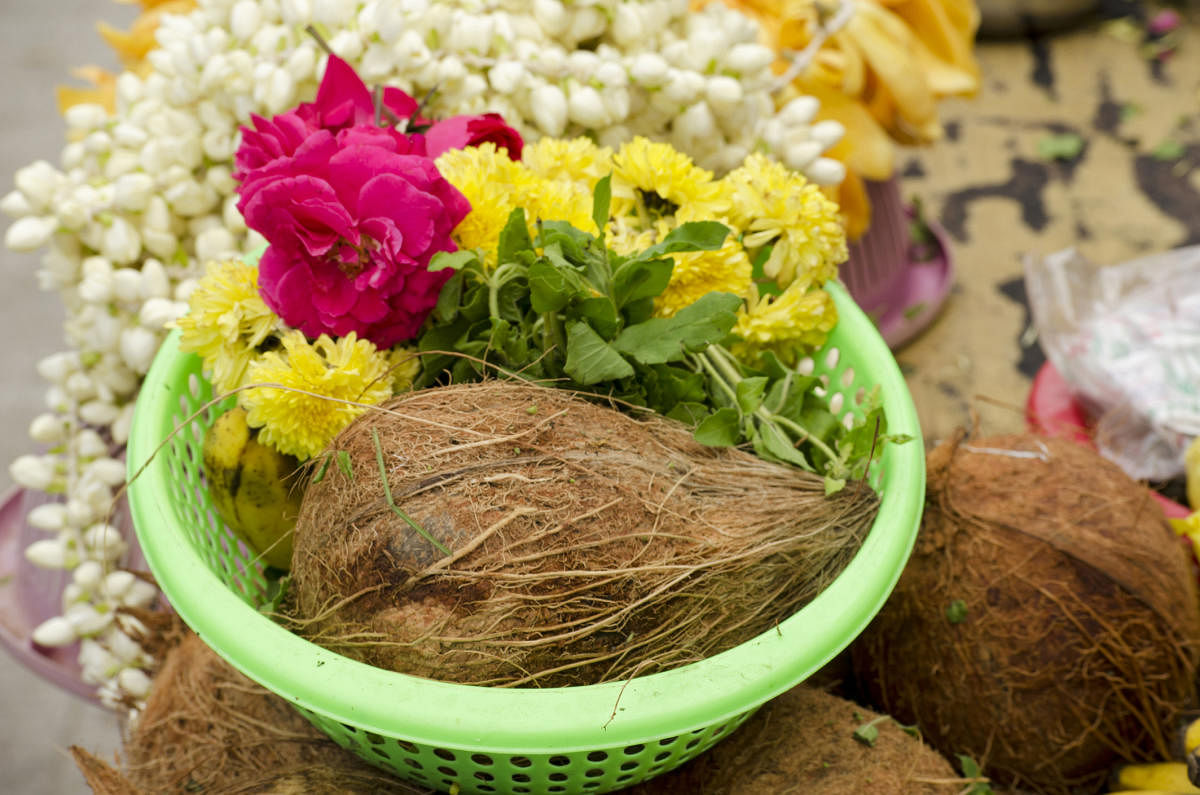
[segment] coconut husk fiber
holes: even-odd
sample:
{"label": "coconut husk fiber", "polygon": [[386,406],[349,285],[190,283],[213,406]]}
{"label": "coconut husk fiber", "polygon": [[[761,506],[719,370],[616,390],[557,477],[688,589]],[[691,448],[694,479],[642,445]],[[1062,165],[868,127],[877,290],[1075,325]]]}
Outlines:
{"label": "coconut husk fiber", "polygon": [[[738,449],[700,446],[682,424],[652,416],[638,418],[560,390],[511,381],[493,381],[412,392],[360,417],[333,441],[328,454],[349,467],[331,466],[307,488],[296,527],[291,587],[284,610],[299,633],[322,646],[375,666],[444,681],[496,686],[566,686],[616,680],[688,663],[731,647],[777,625],[818,594],[854,556],[878,509],[878,498],[866,484],[854,483],[828,498],[821,477],[765,461]],[[414,525],[450,551],[440,552]],[[386,487],[399,511],[389,507]]]}
{"label": "coconut husk fiber", "polygon": [[855,668],[869,700],[901,721],[918,725],[928,742],[946,754],[970,754],[994,780],[1044,794],[1096,792],[1115,762],[1170,758],[1177,715],[1194,703],[1200,611],[1187,557],[1149,491],[1090,448],[1067,440],[1017,435],[968,440],[961,433],[929,453],[927,500],[916,548],[894,592],[874,622],[851,647]]}
{"label": "coconut husk fiber", "polygon": [[71,748],[79,769],[96,795],[158,795],[208,793],[215,795],[302,795],[306,793],[411,793],[419,795],[430,791],[412,786],[376,768],[337,745],[284,700],[257,685],[231,667],[196,636],[189,633],[165,655],[142,713],[123,741],[123,760],[114,767],[82,748]]}
{"label": "coconut husk fiber", "polygon": [[[627,790],[630,795],[666,795],[670,793],[702,793],[706,795],[750,795],[794,793],[798,795],[862,795],[866,793],[893,793],[907,795],[959,795],[976,782],[960,777],[948,760],[890,718],[810,685],[800,685],[767,703],[732,734],[687,764]],[[867,743],[868,725],[878,731],[874,739]],[[862,733],[865,739],[855,739],[856,732]]]}

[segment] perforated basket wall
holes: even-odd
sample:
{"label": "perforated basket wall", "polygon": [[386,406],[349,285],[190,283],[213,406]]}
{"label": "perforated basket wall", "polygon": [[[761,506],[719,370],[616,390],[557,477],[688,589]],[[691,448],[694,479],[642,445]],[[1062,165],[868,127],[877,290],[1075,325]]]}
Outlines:
{"label": "perforated basket wall", "polygon": [[205,428],[225,406],[204,407],[212,397],[196,356],[179,353],[175,335],[166,341],[140,391],[127,456],[130,474],[129,500],[138,539],[150,567],[171,604],[207,644],[239,670],[293,704],[340,745],[416,784],[466,793],[599,793],[620,789],[686,762],[732,731],[766,701],[810,676],[850,643],[878,611],[897,580],[914,542],[924,496],[924,452],[914,406],[897,364],[877,331],[839,285],[830,285],[841,316],[827,347],[804,365],[820,375],[832,409],[841,416],[855,412],[869,389],[880,386],[890,432],[912,435],[913,443],[885,446],[873,480],[882,497],[880,512],[862,548],[842,574],[815,600],[776,628],[735,648],[692,665],[623,682],[572,688],[504,689],[447,684],[376,669],[328,651],[284,630],[259,611],[277,585],[216,517],[203,482],[200,449]]}

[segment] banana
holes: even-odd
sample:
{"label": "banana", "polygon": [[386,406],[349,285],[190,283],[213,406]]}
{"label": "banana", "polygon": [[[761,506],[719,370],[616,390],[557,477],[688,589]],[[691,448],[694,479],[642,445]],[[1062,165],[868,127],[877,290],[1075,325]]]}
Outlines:
{"label": "banana", "polygon": [[1190,782],[1188,775],[1188,765],[1183,762],[1162,762],[1123,764],[1115,770],[1112,790],[1129,790],[1138,792],[1153,791],[1163,791],[1171,793],[1200,793],[1200,789]]}
{"label": "banana", "polygon": [[203,466],[214,508],[223,522],[269,565],[285,570],[290,569],[292,553],[292,533],[299,510],[302,491],[293,481],[299,464],[298,460],[258,441],[257,432],[248,425],[246,409],[235,407],[216,418],[206,433],[202,445]]}

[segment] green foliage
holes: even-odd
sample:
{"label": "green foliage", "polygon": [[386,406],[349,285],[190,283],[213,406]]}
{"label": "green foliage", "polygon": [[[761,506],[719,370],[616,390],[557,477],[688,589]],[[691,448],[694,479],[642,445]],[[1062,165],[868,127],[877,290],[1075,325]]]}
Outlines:
{"label": "green foliage", "polygon": [[720,249],[730,230],[717,222],[682,223],[658,243],[632,255],[620,255],[604,246],[603,226],[609,214],[610,186],[607,178],[597,183],[592,214],[599,233],[590,234],[561,221],[539,222],[531,239],[524,210],[514,209],[500,237],[495,265],[487,266],[479,252],[459,252],[435,257],[434,267],[455,269],[416,347],[424,354],[415,388],[504,374],[615,399],[656,412],[691,426],[699,442],[716,446],[744,446],[761,457],[824,474],[829,492],[866,475],[869,461],[883,441],[900,441],[899,437],[888,437],[877,392],[864,403],[863,419],[848,430],[813,391],[818,381],[783,364],[773,353],[763,354],[751,365],[733,356],[727,348],[743,299],[729,293],[711,292],[669,318],[652,317],[654,299],[668,287],[673,266],[672,253]]}

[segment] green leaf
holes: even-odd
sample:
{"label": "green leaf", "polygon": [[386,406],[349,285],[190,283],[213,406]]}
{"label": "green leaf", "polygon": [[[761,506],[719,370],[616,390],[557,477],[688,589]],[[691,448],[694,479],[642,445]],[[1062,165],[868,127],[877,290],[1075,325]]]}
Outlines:
{"label": "green leaf", "polygon": [[523,208],[518,207],[511,212],[504,227],[499,236],[497,252],[497,263],[503,263],[515,260],[519,252],[529,251],[534,247],[528,232],[528,226],[526,216]]}
{"label": "green leaf", "polygon": [[336,454],[336,462],[340,471],[348,479],[353,481],[353,471],[350,457],[348,452],[344,450],[338,450]]}
{"label": "green leaf", "polygon": [[1085,145],[1084,139],[1078,133],[1069,132],[1065,133],[1048,135],[1040,139],[1037,144],[1038,155],[1045,160],[1055,160],[1070,161],[1076,159],[1081,153]]}
{"label": "green leaf", "polygon": [[593,209],[592,214],[593,220],[598,230],[598,235],[603,238],[610,212],[611,200],[611,174],[599,179],[595,186],[593,196]]}
{"label": "green leaf", "polygon": [[737,410],[732,408],[722,408],[717,410],[700,422],[693,434],[697,442],[708,446],[721,447],[735,446],[741,439],[741,418]]}
{"label": "green leaf", "polygon": [[768,380],[765,376],[744,378],[736,384],[735,390],[739,409],[745,414],[751,414],[761,406],[767,388]]}
{"label": "green leaf", "polygon": [[690,427],[696,427],[708,414],[709,409],[704,403],[687,401],[682,401],[677,403],[665,416],[680,422]]}
{"label": "green leaf", "polygon": [[528,275],[531,303],[533,310],[539,313],[557,312],[564,308],[577,291],[569,286],[572,277],[567,274],[573,274],[578,284],[583,285],[573,269],[556,266],[550,259],[545,257],[539,259],[530,266]]}
{"label": "green leaf", "polygon": [[730,231],[729,227],[714,221],[685,222],[674,229],[662,240],[639,253],[636,259],[643,260],[657,259],[667,254],[705,250],[717,250],[721,248]]}
{"label": "green leaf", "polygon": [[634,375],[633,366],[608,343],[597,334],[588,324],[581,321],[572,321],[567,326],[567,358],[563,369],[578,383],[584,385],[596,384],[602,381],[624,378]]}
{"label": "green leaf", "polygon": [[623,262],[615,269],[613,277],[613,294],[618,306],[623,308],[627,303],[647,298],[654,298],[661,294],[669,284],[674,265],[672,259],[658,259],[646,261],[635,259]]}
{"label": "green leaf", "polygon": [[658,364],[679,360],[688,352],[701,349],[724,338],[736,322],[736,310],[743,300],[734,294],[713,292],[707,294],[669,318],[654,318],[623,330],[613,343],[616,348],[644,364]]}
{"label": "green leaf", "polygon": [[427,268],[431,273],[446,269],[460,270],[473,261],[478,259],[478,253],[470,249],[463,249],[451,252],[441,251],[434,254]]}
{"label": "green leaf", "polygon": [[794,465],[811,471],[811,465],[802,452],[795,447],[791,439],[776,425],[772,423],[763,423],[757,430],[755,437],[755,449],[764,458]]}
{"label": "green leaf", "polygon": [[459,270],[444,284],[440,292],[432,314],[434,321],[440,323],[448,323],[454,320],[458,313],[463,291],[464,274]]}
{"label": "green leaf", "polygon": [[586,320],[592,327],[594,331],[607,342],[611,341],[621,327],[621,320],[611,299],[606,296],[587,298],[578,302],[576,310],[578,314],[578,319]]}
{"label": "green leaf", "polygon": [[869,747],[874,747],[879,735],[879,731],[877,727],[874,723],[869,723],[858,726],[854,731],[853,737],[856,741]]}

